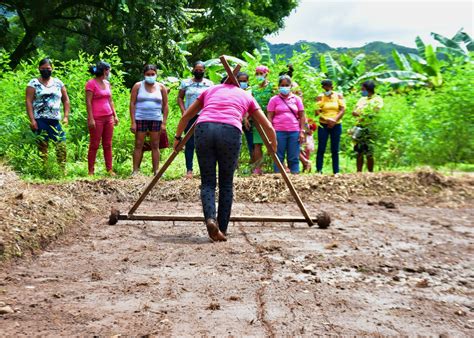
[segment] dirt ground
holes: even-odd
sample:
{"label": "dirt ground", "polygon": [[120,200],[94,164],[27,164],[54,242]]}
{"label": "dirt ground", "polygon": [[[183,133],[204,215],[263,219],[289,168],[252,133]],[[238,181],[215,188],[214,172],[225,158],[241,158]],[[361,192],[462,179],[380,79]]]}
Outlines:
{"label": "dirt ground", "polygon": [[[331,214],[333,221],[329,229],[308,228],[306,224],[231,223],[228,243],[210,243],[203,225],[197,222],[120,222],[112,227],[106,223],[112,204],[125,213],[141,189],[130,190],[132,184],[119,181],[73,184],[49,187],[49,192],[64,193],[60,199],[33,198],[38,191],[45,191],[45,185],[21,186],[22,196],[18,197],[18,185],[4,184],[4,209],[19,221],[9,228],[3,224],[3,242],[8,243],[8,233],[30,233],[33,222],[27,210],[41,210],[50,206],[64,214],[68,203],[79,203],[70,196],[81,196],[81,218],[68,217],[63,220],[71,223],[65,228],[51,221],[48,226],[63,231],[46,245],[21,258],[5,260],[0,266],[0,335],[5,336],[31,335],[52,336],[89,335],[112,336],[297,336],[332,335],[411,335],[474,336],[474,273],[473,180],[469,178],[459,181],[436,175],[414,174],[410,176],[381,174],[372,176],[294,178],[311,214],[324,210]],[[275,178],[239,179],[233,213],[243,215],[300,215],[291,199],[282,199]],[[199,180],[163,183],[156,193],[166,198],[158,200],[153,197],[139,208],[138,213],[201,215],[197,192]],[[28,247],[20,241],[28,236],[14,237],[16,247]],[[42,228],[41,219],[35,219],[37,224],[33,229]],[[308,193],[317,186],[318,195]],[[102,201],[94,206],[94,199]]]}

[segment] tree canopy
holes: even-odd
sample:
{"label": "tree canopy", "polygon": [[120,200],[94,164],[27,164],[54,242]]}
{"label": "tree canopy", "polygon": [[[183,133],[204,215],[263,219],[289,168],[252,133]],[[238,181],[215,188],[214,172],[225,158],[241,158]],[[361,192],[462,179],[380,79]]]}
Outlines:
{"label": "tree canopy", "polygon": [[118,47],[119,54],[129,72],[137,72],[146,61],[156,63],[167,72],[181,72],[189,61],[212,57],[218,54],[238,54],[256,47],[263,37],[283,27],[284,20],[297,5],[298,0],[264,0],[258,1],[226,0],[218,1],[196,0],[169,0],[165,1],[151,0],[49,0],[40,2],[35,0],[4,0],[0,6],[0,41],[10,56],[10,65],[13,69],[24,59],[41,49],[53,58],[61,60],[75,58],[80,50],[96,55],[107,46],[113,45]]}

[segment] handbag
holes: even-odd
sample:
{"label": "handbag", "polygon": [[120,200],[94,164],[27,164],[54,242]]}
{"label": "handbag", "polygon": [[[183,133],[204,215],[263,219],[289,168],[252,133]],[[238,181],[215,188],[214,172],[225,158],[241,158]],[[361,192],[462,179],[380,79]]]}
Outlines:
{"label": "handbag", "polygon": [[[159,145],[159,149],[162,149],[169,148],[169,140],[166,131],[162,131],[160,135]],[[143,149],[144,153],[146,151],[150,151],[152,150],[151,146],[150,141],[146,140],[143,145],[142,151]]]}
{"label": "handbag", "polygon": [[159,149],[164,149],[169,147],[169,142],[166,130],[164,131],[162,131],[160,135]]}

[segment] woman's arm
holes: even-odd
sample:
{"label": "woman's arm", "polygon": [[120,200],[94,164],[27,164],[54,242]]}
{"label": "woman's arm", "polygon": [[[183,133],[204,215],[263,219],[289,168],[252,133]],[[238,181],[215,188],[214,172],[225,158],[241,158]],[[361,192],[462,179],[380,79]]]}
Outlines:
{"label": "woman's arm", "polygon": [[88,127],[92,129],[95,129],[95,122],[93,116],[92,108],[92,104],[93,92],[89,90],[86,90],[86,106],[88,117]]}
{"label": "woman's arm", "polygon": [[[177,128],[175,135],[178,137],[181,137],[181,135],[185,129],[188,123],[202,108],[202,103],[201,103],[198,98],[184,113],[179,122]],[[173,148],[176,149],[177,146],[180,141],[176,139],[175,139]]]}
{"label": "woman's arm", "polygon": [[304,141],[305,137],[305,129],[306,121],[305,112],[303,111],[299,111],[298,113],[300,125],[300,128],[299,139],[301,145]]}
{"label": "woman's arm", "polygon": [[[272,125],[270,120],[265,115],[261,109],[256,109],[251,116],[255,122],[256,122],[261,126],[268,138],[270,142],[272,149],[273,152],[276,152],[277,148],[276,132],[275,131]],[[271,112],[268,112],[269,117]]]}
{"label": "woman's arm", "polygon": [[180,109],[182,116],[184,114],[186,109],[185,108],[184,99],[185,95],[185,91],[184,89],[180,89],[178,95],[177,102]]}
{"label": "woman's arm", "polygon": [[70,111],[70,102],[65,85],[61,89],[62,96],[61,98],[63,105],[64,113],[63,122],[64,124],[68,124],[68,122]]}
{"label": "woman's arm", "polygon": [[30,128],[34,131],[38,129],[37,123],[34,117],[33,107],[33,103],[35,92],[35,88],[27,86],[26,91],[25,101],[27,113],[30,120]]}
{"label": "woman's arm", "polygon": [[[114,105],[112,97],[112,95],[110,95],[109,102],[113,113],[114,121],[114,125],[118,125],[119,121]],[[110,85],[109,83],[109,87],[110,89]]]}
{"label": "woman's arm", "polygon": [[165,85],[161,84],[160,84],[162,96],[162,105],[163,119],[162,121],[161,130],[165,131],[166,129],[166,125],[169,111],[168,100],[168,91]]}
{"label": "woman's arm", "polygon": [[135,118],[136,108],[136,103],[138,92],[139,86],[140,88],[140,84],[138,81],[132,88],[130,98],[129,113],[130,111],[131,126],[130,130],[132,133],[136,133],[136,122]]}
{"label": "woman's arm", "polygon": [[267,116],[270,123],[273,124],[273,120],[275,113],[274,111],[267,111]]}

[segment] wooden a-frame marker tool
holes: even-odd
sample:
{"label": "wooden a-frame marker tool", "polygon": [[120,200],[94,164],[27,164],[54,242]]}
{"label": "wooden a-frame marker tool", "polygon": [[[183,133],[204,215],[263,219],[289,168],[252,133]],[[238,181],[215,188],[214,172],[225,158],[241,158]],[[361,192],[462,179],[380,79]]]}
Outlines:
{"label": "wooden a-frame marker tool", "polygon": [[[254,125],[257,129],[270,155],[277,166],[282,176],[297,204],[303,216],[304,217],[286,216],[230,216],[230,222],[287,222],[294,223],[298,222],[307,223],[310,227],[317,223],[320,228],[327,228],[330,224],[330,216],[325,212],[319,213],[315,218],[311,218],[308,212],[291,181],[282,164],[275,153],[272,149],[270,142],[263,128],[254,120]],[[117,210],[113,208],[109,220],[110,225],[116,224],[119,220],[162,221],[204,221],[204,216],[172,215],[155,215],[135,214],[135,212],[182,149],[194,132],[196,124],[196,122],[188,131],[178,145],[173,151],[167,160],[156,174],[127,214],[122,214]],[[220,59],[228,75],[226,82],[227,83],[239,86],[236,76],[240,70],[240,65],[237,65],[233,71],[223,55]]]}

